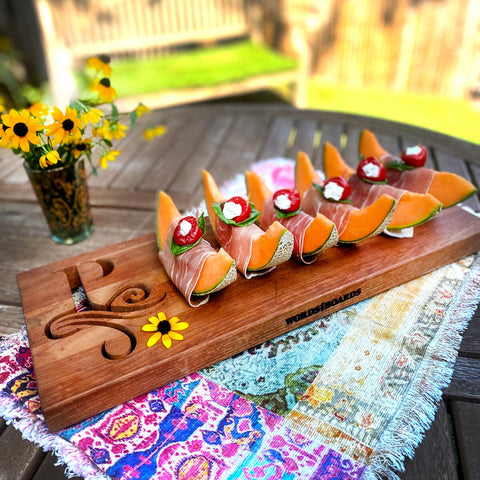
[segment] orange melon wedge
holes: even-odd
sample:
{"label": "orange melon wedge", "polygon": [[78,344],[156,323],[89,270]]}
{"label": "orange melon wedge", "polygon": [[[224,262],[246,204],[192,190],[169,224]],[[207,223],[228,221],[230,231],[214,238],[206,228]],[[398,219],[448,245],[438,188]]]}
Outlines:
{"label": "orange melon wedge", "polygon": [[[247,269],[253,271],[257,271],[267,269],[282,263],[290,258],[293,248],[293,235],[284,227],[279,222],[275,222],[264,232],[258,227],[260,235],[254,236],[251,255]],[[215,181],[209,172],[205,170],[203,172],[203,183],[205,195],[205,200],[211,224],[215,232],[216,215],[211,204],[215,202],[222,202],[226,200],[221,193]]]}
{"label": "orange melon wedge", "polygon": [[429,194],[422,194],[411,192],[405,192],[398,202],[398,204],[394,214],[388,226],[388,229],[402,229],[417,226],[429,220],[442,209],[442,205],[436,198]]}
{"label": "orange melon wedge", "polygon": [[325,142],[324,146],[323,165],[323,170],[327,179],[334,177],[342,177],[348,179],[352,174],[356,173],[355,169],[354,169],[347,164],[341,156],[336,148],[329,142]]}
{"label": "orange melon wedge", "polygon": [[376,137],[374,133],[364,128],[360,135],[359,144],[359,154],[365,157],[373,156],[379,159],[388,152],[382,148]]}
{"label": "orange melon wedge", "polygon": [[[201,274],[193,291],[193,295],[206,295],[222,289],[231,283],[236,279],[236,269],[235,262],[222,247],[219,251],[207,258],[202,268]],[[169,195],[160,190],[157,197],[157,241],[160,251],[164,248],[167,235],[172,220],[181,216],[173,201]]]}
{"label": "orange melon wedge", "polygon": [[[347,226],[340,236],[338,241],[341,243],[355,243],[380,233],[389,225],[391,219],[394,214],[397,203],[395,199],[388,195],[381,195],[374,203],[362,209],[356,209],[351,212]],[[299,155],[295,167],[295,182],[296,188],[300,185],[304,188],[310,188],[313,182],[320,182],[318,175],[306,154]],[[335,148],[330,144],[335,151],[330,153],[341,159]]]}
{"label": "orange melon wedge", "polygon": [[[336,244],[338,237],[335,224],[330,220],[321,214],[317,214],[305,231],[302,256],[312,256],[327,248]],[[255,204],[257,209],[261,212],[266,198],[271,197],[273,193],[269,189],[258,174],[252,171],[245,171],[245,177],[246,187],[250,200]]]}
{"label": "orange melon wedge", "polygon": [[[427,192],[437,199],[445,208],[452,206],[465,200],[477,192],[477,188],[470,182],[464,178],[454,173],[442,171],[435,171],[433,179]],[[363,130],[360,137],[359,148],[359,154],[366,156],[375,156],[379,159],[383,155],[389,153],[382,148],[375,135],[370,130]]]}

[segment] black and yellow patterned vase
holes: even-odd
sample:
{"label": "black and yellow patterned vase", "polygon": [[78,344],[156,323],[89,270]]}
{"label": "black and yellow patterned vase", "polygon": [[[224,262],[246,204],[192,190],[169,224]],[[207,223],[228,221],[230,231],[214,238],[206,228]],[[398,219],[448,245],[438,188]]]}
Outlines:
{"label": "black and yellow patterned vase", "polygon": [[42,170],[32,170],[26,163],[24,166],[32,186],[35,192],[44,214],[51,232],[53,240],[58,243],[70,245],[84,240],[89,237],[93,230],[93,223],[89,200],[84,160],[80,159],[74,163],[65,165],[58,168]]}

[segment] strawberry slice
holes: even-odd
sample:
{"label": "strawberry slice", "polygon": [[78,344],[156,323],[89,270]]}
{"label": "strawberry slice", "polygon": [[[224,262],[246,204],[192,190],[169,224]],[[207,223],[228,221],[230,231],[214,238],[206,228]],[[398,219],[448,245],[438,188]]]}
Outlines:
{"label": "strawberry slice", "polygon": [[357,175],[361,178],[370,182],[381,182],[385,181],[386,177],[386,168],[374,157],[373,156],[362,159],[357,168]]}
{"label": "strawberry slice", "polygon": [[237,223],[241,222],[248,219],[251,214],[251,209],[250,204],[246,200],[239,196],[235,196],[224,202],[222,207],[222,211],[224,215],[227,219],[232,220]]}
{"label": "strawberry slice", "polygon": [[413,167],[417,168],[422,167],[425,165],[427,157],[427,149],[421,145],[416,145],[418,146],[409,147],[404,150],[401,154],[401,158],[404,163]]}
{"label": "strawberry slice", "polygon": [[325,198],[329,200],[340,201],[344,201],[350,196],[351,192],[351,187],[343,177],[337,176],[336,177],[332,177],[325,182],[323,186],[323,193]]}
{"label": "strawberry slice", "polygon": [[180,246],[184,246],[191,245],[195,243],[201,238],[204,233],[199,226],[196,218],[192,216],[188,216],[181,219],[177,225],[174,231],[173,238],[175,243]]}
{"label": "strawberry slice", "polygon": [[275,192],[273,196],[273,202],[275,207],[279,210],[286,213],[290,213],[295,212],[299,210],[301,201],[299,192],[294,188],[284,188],[286,189],[281,189]]}

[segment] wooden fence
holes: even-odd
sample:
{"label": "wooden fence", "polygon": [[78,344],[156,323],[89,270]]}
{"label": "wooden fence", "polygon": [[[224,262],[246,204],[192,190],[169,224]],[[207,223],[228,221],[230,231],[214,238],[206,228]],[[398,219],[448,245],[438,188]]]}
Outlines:
{"label": "wooden fence", "polygon": [[295,31],[301,29],[306,36],[306,42],[310,48],[311,73],[326,82],[352,87],[371,88],[465,98],[469,98],[473,88],[480,84],[480,0],[262,0],[265,10],[265,33],[268,41],[287,52]]}

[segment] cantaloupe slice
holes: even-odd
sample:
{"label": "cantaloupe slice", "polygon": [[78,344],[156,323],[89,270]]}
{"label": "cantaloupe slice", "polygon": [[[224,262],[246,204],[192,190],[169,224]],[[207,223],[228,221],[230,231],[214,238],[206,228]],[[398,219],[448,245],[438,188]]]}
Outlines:
{"label": "cantaloupe slice", "polygon": [[428,193],[435,197],[443,204],[443,209],[452,206],[465,200],[477,192],[477,188],[470,182],[464,178],[454,173],[444,171],[440,172],[436,171],[429,188]]}
{"label": "cantaloupe slice", "polygon": [[[388,195],[381,195],[373,204],[361,209],[356,209],[351,212],[348,224],[344,231],[339,235],[339,243],[355,243],[380,233],[389,225],[391,219],[394,214],[397,203],[395,199]],[[320,182],[319,176],[305,153],[298,157],[295,167],[295,184],[298,191],[298,185],[310,187],[313,182]]]}
{"label": "cantaloupe slice", "polygon": [[[310,256],[315,255],[322,250],[334,245],[337,240],[337,234],[335,224],[330,220],[321,214],[317,214],[305,231],[302,256]],[[258,210],[262,212],[265,199],[272,196],[273,192],[267,187],[259,175],[252,171],[246,171],[245,176],[246,187],[250,199],[255,205]]]}
{"label": "cantaloupe slice", "polygon": [[[258,230],[262,233],[253,239],[252,250],[247,269],[253,271],[268,269],[281,263],[289,259],[291,255],[293,247],[293,237],[291,233],[278,222],[274,222],[264,233],[258,226]],[[215,223],[216,215],[212,206],[213,202],[222,202],[226,200],[221,193],[214,179],[208,171],[203,170],[203,183],[205,195],[205,200],[211,224],[215,232]]]}
{"label": "cantaloupe slice", "polygon": [[394,214],[388,226],[388,229],[402,229],[416,226],[425,222],[431,218],[442,209],[442,205],[436,198],[429,194],[422,194],[411,192],[405,192],[402,196],[398,203]]}
{"label": "cantaloupe slice", "polygon": [[295,187],[299,193],[301,198],[303,198],[305,191],[311,186],[314,181],[317,183],[322,183],[320,178],[317,172],[306,153],[302,151],[298,151],[297,160],[295,166]]}
{"label": "cantaloupe slice", "polygon": [[359,144],[359,154],[365,157],[373,156],[379,159],[388,152],[382,148],[376,137],[374,133],[364,128],[360,135]]}
{"label": "cantaloupe slice", "polygon": [[[463,201],[477,192],[477,188],[470,182],[464,178],[456,174],[449,172],[443,172],[435,171],[433,179],[427,192],[416,192],[419,193],[429,193],[443,204],[443,208],[447,208]],[[383,155],[388,154],[388,152],[382,148],[375,135],[368,130],[363,130],[360,137],[359,148],[359,154],[366,156],[374,155],[379,159]],[[339,165],[335,168],[341,168]]]}
{"label": "cantaloupe slice", "polygon": [[325,142],[324,146],[323,165],[323,170],[327,179],[334,177],[342,177],[348,179],[351,175],[355,173],[355,169],[349,166],[344,160],[341,156],[336,148],[329,142]]}
{"label": "cantaloupe slice", "polygon": [[[193,295],[206,295],[214,292],[220,290],[231,283],[236,279],[236,267],[234,261],[222,247],[219,251],[207,258],[202,268],[201,274],[193,291]],[[157,241],[160,251],[164,248],[165,242],[170,225],[173,219],[181,216],[172,199],[167,193],[160,191],[157,196]]]}

